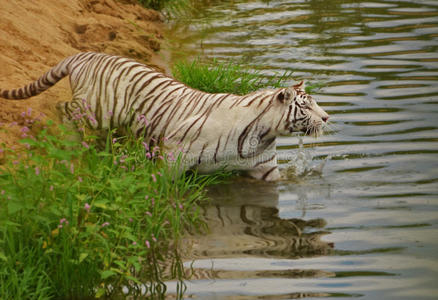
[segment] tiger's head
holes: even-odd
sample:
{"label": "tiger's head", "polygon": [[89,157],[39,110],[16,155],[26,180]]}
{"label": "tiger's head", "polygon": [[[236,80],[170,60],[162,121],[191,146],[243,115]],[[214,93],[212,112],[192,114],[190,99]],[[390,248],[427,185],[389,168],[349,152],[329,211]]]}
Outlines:
{"label": "tiger's head", "polygon": [[283,133],[303,132],[307,135],[311,135],[318,136],[322,134],[324,125],[328,121],[329,116],[317,103],[312,97],[305,92],[305,87],[302,80],[300,83],[291,87],[280,89],[277,93],[275,97],[282,105],[286,105],[288,107],[284,110],[285,118],[282,119],[285,120]]}

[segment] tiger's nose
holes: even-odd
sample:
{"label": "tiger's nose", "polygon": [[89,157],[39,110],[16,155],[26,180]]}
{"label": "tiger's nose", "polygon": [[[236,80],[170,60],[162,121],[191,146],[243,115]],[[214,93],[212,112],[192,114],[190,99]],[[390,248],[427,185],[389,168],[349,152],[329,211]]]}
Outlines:
{"label": "tiger's nose", "polygon": [[328,122],[327,121],[329,118],[329,116],[326,116],[322,117],[322,119],[324,122]]}

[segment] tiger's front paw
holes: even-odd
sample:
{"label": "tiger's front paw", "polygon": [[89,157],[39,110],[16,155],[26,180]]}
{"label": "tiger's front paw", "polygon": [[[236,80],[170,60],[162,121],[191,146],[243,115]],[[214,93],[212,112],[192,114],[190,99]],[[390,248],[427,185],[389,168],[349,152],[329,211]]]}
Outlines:
{"label": "tiger's front paw", "polygon": [[249,176],[254,177],[252,178],[260,179],[266,181],[277,181],[281,179],[281,175],[279,171],[278,166],[272,166],[268,168],[259,168],[251,170],[248,172]]}

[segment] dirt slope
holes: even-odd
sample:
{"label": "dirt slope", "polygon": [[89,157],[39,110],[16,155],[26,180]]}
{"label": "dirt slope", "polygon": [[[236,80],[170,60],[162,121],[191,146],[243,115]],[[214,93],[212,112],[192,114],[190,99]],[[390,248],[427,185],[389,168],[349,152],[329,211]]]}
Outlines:
{"label": "dirt slope", "polygon": [[[133,58],[162,70],[165,65],[160,63],[160,51],[162,20],[161,15],[155,11],[144,9],[133,0],[0,0],[0,87],[4,89],[16,88],[24,85],[36,79],[62,59],[70,55],[83,51],[94,51],[120,55]],[[23,125],[27,125],[25,119],[33,119],[44,115],[53,120],[58,120],[55,104],[59,101],[64,101],[71,98],[70,88],[66,78],[56,85],[38,96],[26,100],[16,101],[0,100],[0,150],[2,142],[9,146],[14,145],[23,134]]]}

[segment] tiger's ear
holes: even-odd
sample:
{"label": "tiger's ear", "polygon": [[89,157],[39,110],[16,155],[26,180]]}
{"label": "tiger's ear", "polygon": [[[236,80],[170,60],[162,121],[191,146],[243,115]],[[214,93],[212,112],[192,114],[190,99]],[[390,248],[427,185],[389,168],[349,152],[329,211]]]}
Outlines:
{"label": "tiger's ear", "polygon": [[305,86],[304,81],[301,81],[301,82],[293,86],[293,88],[301,91],[305,91]]}
{"label": "tiger's ear", "polygon": [[290,88],[286,88],[286,89],[281,90],[277,95],[276,97],[278,101],[282,103],[286,103],[290,102],[293,98],[293,92]]}

